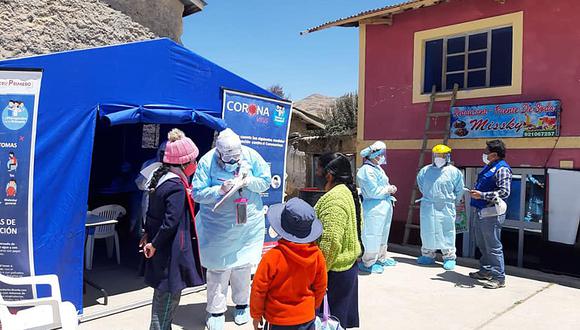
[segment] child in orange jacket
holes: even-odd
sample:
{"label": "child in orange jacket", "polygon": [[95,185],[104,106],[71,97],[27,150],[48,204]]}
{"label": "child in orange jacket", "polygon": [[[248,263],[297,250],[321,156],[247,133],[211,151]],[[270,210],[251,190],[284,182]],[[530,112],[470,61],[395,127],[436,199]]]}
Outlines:
{"label": "child in orange jacket", "polygon": [[257,269],[252,286],[250,302],[250,312],[254,322],[254,329],[258,329],[263,317],[266,321],[265,329],[282,329],[315,330],[315,311],[322,303],[327,285],[327,276],[326,263],[322,252],[314,242],[322,233],[322,223],[316,218],[314,209],[304,201],[294,197],[285,204],[274,205],[269,208],[267,216],[272,227],[281,237],[277,246],[265,254]]}

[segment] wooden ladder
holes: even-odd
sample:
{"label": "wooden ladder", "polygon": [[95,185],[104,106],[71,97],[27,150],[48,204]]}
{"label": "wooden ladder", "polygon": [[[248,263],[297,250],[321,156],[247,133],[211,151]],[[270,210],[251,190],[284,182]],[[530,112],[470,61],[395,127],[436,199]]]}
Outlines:
{"label": "wooden ladder", "polygon": [[[459,87],[458,84],[455,84],[452,92],[437,92],[436,85],[433,85],[430,97],[430,101],[425,122],[425,127],[416,174],[418,173],[424,165],[425,154],[430,153],[432,149],[428,148],[429,140],[433,139],[432,135],[443,135],[443,144],[447,145],[450,133],[451,110],[455,104]],[[415,203],[419,192],[418,184],[415,182],[411,196],[405,228],[403,244],[408,244],[411,229],[420,229],[419,225],[413,223],[414,210],[420,208],[419,204]],[[450,109],[446,112],[433,112],[434,103],[439,99],[448,97],[451,96]],[[446,129],[442,131],[431,131],[431,118],[446,117]]]}

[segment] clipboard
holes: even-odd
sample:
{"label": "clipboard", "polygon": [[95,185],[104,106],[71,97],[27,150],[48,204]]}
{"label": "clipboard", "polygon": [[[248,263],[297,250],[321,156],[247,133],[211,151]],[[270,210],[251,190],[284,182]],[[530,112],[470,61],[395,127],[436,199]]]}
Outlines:
{"label": "clipboard", "polygon": [[220,206],[224,204],[225,201],[231,197],[243,187],[243,179],[240,175],[234,179],[234,185],[230,191],[224,195],[220,201],[213,207],[212,211],[215,212]]}

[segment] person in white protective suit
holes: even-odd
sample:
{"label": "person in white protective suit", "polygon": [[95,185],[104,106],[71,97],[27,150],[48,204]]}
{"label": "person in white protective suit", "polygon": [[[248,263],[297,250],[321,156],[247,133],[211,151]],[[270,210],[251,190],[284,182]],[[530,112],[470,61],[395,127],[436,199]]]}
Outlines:
{"label": "person in white protective suit", "polygon": [[432,150],[433,160],[432,164],[423,167],[417,175],[417,184],[422,194],[420,210],[420,233],[422,244],[421,250],[422,254],[416,261],[421,265],[430,265],[435,263],[435,255],[437,250],[441,250],[443,257],[443,268],[447,270],[454,270],[456,263],[456,249],[455,245],[456,233],[455,229],[456,215],[456,205],[462,200],[464,189],[464,177],[461,171],[451,164],[451,148],[445,145],[436,145]]}
{"label": "person in white protective suit", "polygon": [[361,151],[361,155],[364,159],[364,164],[359,169],[357,173],[357,183],[361,191],[363,198],[362,209],[363,207],[363,216],[362,241],[364,248],[362,260],[359,264],[359,271],[370,273],[382,273],[385,266],[394,266],[397,262],[393,259],[387,257],[387,243],[392,220],[394,203],[396,200],[392,195],[397,192],[397,186],[391,185],[388,177],[381,166],[386,164],[386,145],[382,142],[378,141]]}
{"label": "person in white protective suit", "polygon": [[[265,232],[265,218],[262,201],[260,194],[269,189],[271,181],[271,174],[269,166],[255,150],[242,145],[239,136],[230,129],[226,129],[217,136],[216,147],[203,156],[199,162],[198,167],[193,179],[193,198],[201,206],[196,218],[199,241],[201,265],[207,269],[207,327],[211,330],[220,330],[224,328],[228,282],[232,288],[232,299],[236,307],[234,313],[235,324],[241,325],[251,321],[248,307],[252,266],[260,262]],[[232,188],[240,183],[242,188],[226,199],[224,203],[214,210],[215,206]]]}

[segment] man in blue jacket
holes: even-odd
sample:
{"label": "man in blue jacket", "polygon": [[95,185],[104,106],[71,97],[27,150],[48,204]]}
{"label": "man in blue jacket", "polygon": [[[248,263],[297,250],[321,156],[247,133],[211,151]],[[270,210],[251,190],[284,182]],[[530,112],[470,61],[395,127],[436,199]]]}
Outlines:
{"label": "man in blue jacket", "polygon": [[476,210],[473,223],[475,231],[476,244],[481,251],[480,270],[469,274],[471,278],[488,281],[483,287],[490,289],[495,289],[505,287],[505,272],[503,248],[500,237],[502,226],[505,220],[505,212],[494,212],[498,199],[507,200],[509,196],[512,178],[512,170],[505,160],[506,150],[505,144],[499,140],[487,141],[487,146],[483,155],[485,166],[479,175],[474,190],[471,190],[471,206]]}

